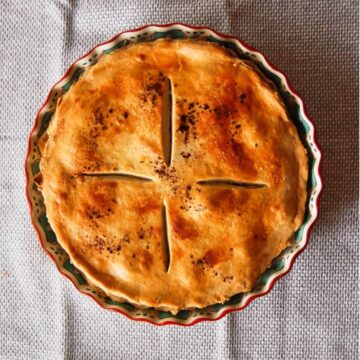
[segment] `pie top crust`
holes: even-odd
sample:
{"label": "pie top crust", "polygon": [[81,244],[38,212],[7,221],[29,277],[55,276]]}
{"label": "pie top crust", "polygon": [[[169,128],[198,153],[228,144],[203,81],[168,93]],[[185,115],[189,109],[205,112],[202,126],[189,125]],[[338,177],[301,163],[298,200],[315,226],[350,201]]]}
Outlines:
{"label": "pie top crust", "polygon": [[275,88],[249,64],[239,59],[220,46],[206,42],[186,40],[159,40],[154,42],[134,44],[103,56],[96,65],[88,69],[60,100],[48,129],[41,162],[42,189],[49,221],[60,243],[76,266],[91,283],[115,299],[125,300],[139,306],[148,306],[173,311],[223,302],[235,294],[251,290],[257,278],[289,243],[302,222],[306,198],[307,166],[306,152]]}

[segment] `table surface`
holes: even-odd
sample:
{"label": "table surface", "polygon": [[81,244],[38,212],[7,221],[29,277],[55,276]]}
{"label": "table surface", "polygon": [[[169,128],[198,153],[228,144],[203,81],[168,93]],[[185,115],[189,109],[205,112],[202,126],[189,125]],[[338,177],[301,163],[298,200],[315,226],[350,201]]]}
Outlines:
{"label": "table surface", "polygon": [[[358,263],[359,259],[358,200],[358,1],[186,1],[138,0],[118,2],[94,1],[3,1],[0,5],[1,80],[0,113],[2,125],[0,132],[0,209],[1,213],[0,278],[0,359],[276,359],[358,359]],[[118,32],[151,23],[168,23],[176,21],[211,27],[219,31],[241,37],[245,42],[266,54],[271,62],[287,74],[293,87],[302,95],[317,129],[317,136],[324,153],[322,169],[325,186],[321,201],[319,220],[313,230],[308,248],[297,260],[291,273],[279,281],[269,295],[255,301],[243,311],[227,316],[218,322],[198,324],[189,328],[169,326],[159,327],[131,321],[119,314],[105,311],[89,298],[78,293],[72,284],[58,273],[55,266],[41,248],[31,223],[25,196],[24,162],[28,135],[33,125],[36,113],[45,99],[50,88],[74,60],[98,43],[110,38]]]}

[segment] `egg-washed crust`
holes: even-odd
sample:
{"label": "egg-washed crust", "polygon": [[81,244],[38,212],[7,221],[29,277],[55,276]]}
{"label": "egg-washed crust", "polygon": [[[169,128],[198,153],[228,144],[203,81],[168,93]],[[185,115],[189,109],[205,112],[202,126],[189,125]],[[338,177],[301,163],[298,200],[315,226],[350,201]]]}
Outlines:
{"label": "egg-washed crust", "polygon": [[[218,45],[202,41],[180,40],[159,40],[154,42],[134,44],[101,57],[96,65],[88,69],[59,102],[53,119],[50,124],[41,162],[42,186],[49,221],[61,245],[69,255],[72,262],[90,282],[115,299],[123,299],[136,305],[160,308],[175,313],[181,309],[205,306],[223,302],[235,294],[251,290],[257,278],[270,266],[271,262],[290,242],[294,233],[302,223],[306,198],[307,164],[306,152],[277,92],[248,64]],[[174,120],[172,158],[170,167],[165,163],[162,139],[162,123],[165,104],[167,78],[171,81]],[[256,189],[223,185],[215,186],[200,185],[199,180],[224,179],[267,185]],[[133,174],[153,179],[148,182],[121,177],[99,177],[81,175],[104,172]],[[164,213],[167,217],[168,248],[167,252],[164,225]]]}

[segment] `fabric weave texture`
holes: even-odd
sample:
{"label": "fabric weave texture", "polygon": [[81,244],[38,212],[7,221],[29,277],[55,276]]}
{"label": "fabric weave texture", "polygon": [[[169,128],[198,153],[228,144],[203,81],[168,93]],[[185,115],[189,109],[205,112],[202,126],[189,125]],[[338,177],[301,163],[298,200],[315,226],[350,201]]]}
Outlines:
{"label": "fabric weave texture", "polygon": [[[44,1],[4,1],[0,1],[0,41],[2,52],[0,103],[0,210],[1,241],[0,249],[0,359],[285,359],[358,359],[359,252],[358,187],[359,182],[358,121],[358,1],[267,1],[263,0],[243,1],[181,1],[177,0],[87,1],[48,0]],[[204,25],[226,34],[238,36],[251,46],[259,50],[289,77],[291,85],[304,99],[308,113],[313,118],[324,155],[322,166],[324,188],[320,204],[320,216],[312,231],[308,247],[297,260],[291,272],[277,283],[269,295],[254,301],[246,310],[229,315],[217,322],[204,322],[188,328],[176,326],[157,327],[128,320],[125,316],[102,309],[91,299],[79,293],[69,281],[59,274],[54,264],[42,249],[32,226],[25,194],[25,178],[24,165],[28,137],[37,113],[52,85],[60,78],[71,63],[98,43],[109,39],[119,32],[152,23],[161,24],[181,21],[190,25]]]}

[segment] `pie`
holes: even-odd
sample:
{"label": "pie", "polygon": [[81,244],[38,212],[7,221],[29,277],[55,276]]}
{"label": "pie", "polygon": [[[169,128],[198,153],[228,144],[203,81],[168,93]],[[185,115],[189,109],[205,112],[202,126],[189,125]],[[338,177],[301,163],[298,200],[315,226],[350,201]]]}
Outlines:
{"label": "pie", "polygon": [[273,259],[291,243],[294,233],[302,223],[307,195],[306,189],[308,164],[306,151],[274,85],[253,66],[219,45],[204,41],[163,39],[129,45],[100,58],[97,64],[87,69],[80,78],[58,102],[55,114],[42,141],[41,188],[49,221],[61,245],[91,285],[102,290],[112,299],[130,302],[139,307],[152,307],[177,313],[180,309],[199,308],[226,301],[234,294],[251,290],[259,277],[270,265]]}

